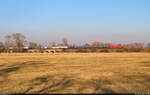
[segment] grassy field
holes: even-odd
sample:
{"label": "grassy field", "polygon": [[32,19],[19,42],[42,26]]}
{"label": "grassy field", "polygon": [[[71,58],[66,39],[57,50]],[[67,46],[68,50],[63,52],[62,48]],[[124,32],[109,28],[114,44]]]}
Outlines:
{"label": "grassy field", "polygon": [[0,93],[150,93],[150,53],[73,53],[43,54],[29,54],[0,54]]}

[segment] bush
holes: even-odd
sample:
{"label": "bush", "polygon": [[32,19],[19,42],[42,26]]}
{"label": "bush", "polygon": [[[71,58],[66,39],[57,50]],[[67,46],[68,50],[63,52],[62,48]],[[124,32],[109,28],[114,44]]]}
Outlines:
{"label": "bush", "polygon": [[146,52],[150,53],[150,48],[146,48],[145,47],[144,52]]}
{"label": "bush", "polygon": [[124,52],[126,50],[118,49],[114,52]]}
{"label": "bush", "polygon": [[100,50],[100,52],[108,53],[110,51],[107,49],[102,49],[104,50]]}
{"label": "bush", "polygon": [[125,51],[130,52],[142,52],[144,50],[141,48],[126,48]]}
{"label": "bush", "polygon": [[76,53],[77,52],[86,53],[89,51],[85,49],[77,49]]}
{"label": "bush", "polygon": [[93,48],[89,51],[93,52],[96,52],[96,48]]}

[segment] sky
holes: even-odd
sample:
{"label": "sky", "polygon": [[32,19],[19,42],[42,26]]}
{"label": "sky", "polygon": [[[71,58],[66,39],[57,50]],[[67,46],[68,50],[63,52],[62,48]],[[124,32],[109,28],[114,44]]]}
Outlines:
{"label": "sky", "polygon": [[150,42],[150,0],[0,0],[0,40],[4,41],[4,36],[9,34],[16,33],[21,33],[26,36],[27,40],[39,43],[48,44],[52,42],[60,43],[63,37],[67,38],[70,44],[77,44],[90,43],[94,41],[108,42],[115,43],[128,43],[139,42],[146,43]]}

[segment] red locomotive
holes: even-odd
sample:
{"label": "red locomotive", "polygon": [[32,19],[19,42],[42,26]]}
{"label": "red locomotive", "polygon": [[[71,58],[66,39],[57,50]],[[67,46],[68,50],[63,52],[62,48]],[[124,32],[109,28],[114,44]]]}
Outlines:
{"label": "red locomotive", "polygon": [[110,45],[109,48],[123,48],[123,46],[121,45]]}

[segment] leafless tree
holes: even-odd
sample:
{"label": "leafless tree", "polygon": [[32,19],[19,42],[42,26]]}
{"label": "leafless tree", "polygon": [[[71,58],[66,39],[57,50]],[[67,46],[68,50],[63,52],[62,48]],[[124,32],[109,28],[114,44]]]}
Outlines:
{"label": "leafless tree", "polygon": [[42,54],[43,50],[42,45],[40,43],[37,47],[37,48]]}
{"label": "leafless tree", "polygon": [[52,46],[56,46],[56,43],[54,42],[52,42]]}
{"label": "leafless tree", "polygon": [[68,42],[67,38],[63,38],[62,41],[62,45],[64,46],[68,46]]}
{"label": "leafless tree", "polygon": [[103,44],[106,45],[108,46],[113,44],[108,42]]}
{"label": "leafless tree", "polygon": [[143,51],[144,45],[143,43],[139,43],[135,42],[137,43],[125,44],[124,46],[125,50],[129,52],[138,52]]}
{"label": "leafless tree", "polygon": [[0,42],[0,52],[4,51],[4,46],[3,42]]}
{"label": "leafless tree", "polygon": [[134,43],[124,45],[125,48],[143,48],[144,46],[144,44],[142,43],[136,43],[138,42]]}
{"label": "leafless tree", "polygon": [[103,46],[104,44],[104,43],[96,41],[92,43],[92,47],[94,47]]}
{"label": "leafless tree", "polygon": [[6,35],[5,38],[5,46],[4,44],[6,52],[9,52],[9,48],[13,46],[12,41],[12,36],[10,35]]}
{"label": "leafless tree", "polygon": [[150,48],[150,43],[148,43],[146,47],[149,48]]}
{"label": "leafless tree", "polygon": [[82,46],[85,47],[90,47],[90,44],[86,43]]}
{"label": "leafless tree", "polygon": [[12,37],[14,41],[14,46],[17,51],[20,52],[23,50],[24,44],[25,43],[27,42],[25,36],[20,33],[15,33],[11,35],[13,36]]}
{"label": "leafless tree", "polygon": [[38,45],[34,42],[30,42],[29,44],[29,48],[32,49],[37,49],[38,47]]}
{"label": "leafless tree", "polygon": [[4,46],[2,41],[1,43],[0,41],[0,48],[2,48]]}

